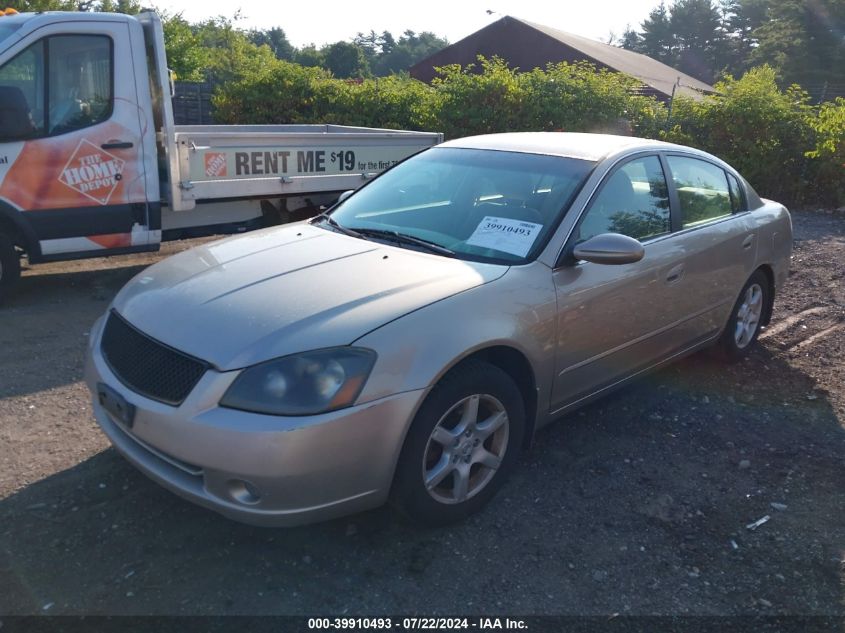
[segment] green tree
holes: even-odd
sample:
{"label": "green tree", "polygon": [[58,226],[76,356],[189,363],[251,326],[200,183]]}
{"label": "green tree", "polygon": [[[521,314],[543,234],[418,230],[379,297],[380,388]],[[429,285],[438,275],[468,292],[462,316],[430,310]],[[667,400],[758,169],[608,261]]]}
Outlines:
{"label": "green tree", "polygon": [[339,78],[358,78],[370,75],[370,69],[364,52],[361,47],[349,42],[337,42],[324,47],[323,52],[324,66]]}
{"label": "green tree", "polygon": [[104,12],[129,14],[134,15],[138,14],[142,9],[140,2],[137,0],[102,0],[94,5],[94,10]]}
{"label": "green tree", "polygon": [[392,36],[386,32],[382,36],[381,45],[382,53],[373,65],[374,74],[382,76],[406,71],[415,63],[448,46],[448,41],[430,32],[417,33],[407,29],[397,41],[393,41]]}
{"label": "green tree", "polygon": [[798,82],[807,89],[815,99],[819,99],[845,95],[845,9],[845,3],[840,0],[770,0],[767,14],[768,19],[752,32],[758,44],[751,54],[751,63],[756,64],[769,64],[778,71],[783,86]]}
{"label": "green tree", "polygon": [[382,53],[382,47],[381,36],[372,30],[367,34],[360,32],[353,38],[352,43],[357,46],[363,51],[369,65],[372,66],[377,57]]}
{"label": "green tree", "polygon": [[202,46],[201,38],[194,31],[189,23],[179,14],[171,16],[164,14],[162,19],[165,43],[165,48],[168,65],[174,72],[178,80],[185,81],[202,81],[208,60],[208,50]]}
{"label": "green tree", "polygon": [[397,41],[390,32],[386,31],[379,34],[374,31],[365,34],[359,32],[352,41],[363,50],[373,74],[377,76],[387,76],[392,74],[405,72],[416,62],[440,50],[448,45],[447,41],[430,32],[422,32],[418,34],[411,30],[406,30]]}
{"label": "green tree", "polygon": [[94,4],[94,0],[7,0],[1,5],[5,8],[11,8],[21,12],[62,11],[81,11],[90,10]]}
{"label": "green tree", "polygon": [[717,71],[727,71],[730,75],[739,76],[751,67],[750,60],[752,52],[758,43],[753,34],[767,19],[767,11],[769,0],[721,0],[722,26],[724,33],[724,45],[721,51],[721,64],[717,62]]}
{"label": "green tree", "polygon": [[255,72],[278,61],[270,48],[266,45],[258,46],[249,40],[247,33],[235,27],[234,20],[240,19],[237,13],[233,19],[221,16],[209,19],[191,27],[198,38],[202,49],[201,55],[204,63],[203,74],[205,78],[217,83],[223,83]]}
{"label": "green tree", "polygon": [[676,61],[676,47],[675,38],[669,12],[662,0],[660,5],[650,12],[648,16],[641,25],[642,32],[638,46],[635,50],[669,65],[673,65]]}
{"label": "green tree", "polygon": [[670,24],[676,46],[677,67],[684,72],[708,83],[712,83],[716,73],[716,53],[723,40],[721,16],[718,7],[710,0],[675,0],[671,7]]}
{"label": "green tree", "polygon": [[641,52],[642,44],[642,38],[640,34],[629,25],[628,25],[624,31],[618,45],[622,48],[638,52]]}
{"label": "green tree", "polygon": [[258,30],[254,29],[248,32],[248,36],[251,42],[259,46],[265,45],[269,47],[277,59],[286,60],[290,61],[294,59],[295,49],[288,39],[283,28],[275,27],[264,30]]}
{"label": "green tree", "polygon": [[324,54],[312,44],[311,44],[296,51],[294,55],[294,62],[305,67],[324,67]]}
{"label": "green tree", "polygon": [[141,10],[141,3],[137,0],[8,0],[2,3],[2,8],[13,8],[20,12],[61,11],[96,11],[131,14],[138,14]]}

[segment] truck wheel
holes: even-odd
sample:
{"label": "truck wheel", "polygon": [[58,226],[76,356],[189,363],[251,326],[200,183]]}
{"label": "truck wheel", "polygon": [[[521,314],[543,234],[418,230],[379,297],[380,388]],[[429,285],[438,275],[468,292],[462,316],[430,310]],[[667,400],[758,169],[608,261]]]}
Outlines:
{"label": "truck wheel", "polygon": [[432,390],[413,421],[401,453],[391,494],[393,504],[410,519],[428,525],[444,525],[461,520],[478,510],[494,496],[514,467],[522,443],[525,413],[520,391],[509,376],[499,368],[483,362],[471,362],[448,373]]}
{"label": "truck wheel", "polygon": [[0,303],[11,294],[13,288],[20,276],[20,261],[18,253],[9,237],[5,233],[0,233]]}

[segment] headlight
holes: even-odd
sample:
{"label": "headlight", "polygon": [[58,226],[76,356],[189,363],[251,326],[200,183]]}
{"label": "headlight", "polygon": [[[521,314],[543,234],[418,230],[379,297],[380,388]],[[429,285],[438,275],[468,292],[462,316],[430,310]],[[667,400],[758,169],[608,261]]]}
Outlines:
{"label": "headlight", "polygon": [[297,354],[270,361],[245,369],[229,388],[220,401],[220,406],[265,414],[298,416],[318,414],[352,405],[360,393],[375,361],[376,353],[370,350],[360,348],[340,347]]}

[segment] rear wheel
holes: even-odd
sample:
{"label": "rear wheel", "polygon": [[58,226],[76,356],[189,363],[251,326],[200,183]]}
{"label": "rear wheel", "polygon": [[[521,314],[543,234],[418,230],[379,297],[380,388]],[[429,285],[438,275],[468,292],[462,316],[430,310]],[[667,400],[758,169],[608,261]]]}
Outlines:
{"label": "rear wheel", "polygon": [[770,299],[769,292],[768,280],[764,273],[758,270],[748,280],[742,290],[733,308],[731,316],[719,342],[719,348],[725,358],[732,361],[737,360],[745,356],[755,343],[760,332],[763,316]]}
{"label": "rear wheel", "polygon": [[494,496],[514,467],[522,441],[524,425],[524,405],[518,388],[507,374],[497,367],[481,362],[472,362],[450,372],[431,392],[412,423],[398,465],[392,492],[392,500],[404,514],[416,521],[431,525],[444,525],[461,520],[480,509]]}
{"label": "rear wheel", "polygon": [[19,255],[11,239],[5,233],[0,233],[0,303],[11,294],[12,289],[17,282],[20,276],[20,260]]}

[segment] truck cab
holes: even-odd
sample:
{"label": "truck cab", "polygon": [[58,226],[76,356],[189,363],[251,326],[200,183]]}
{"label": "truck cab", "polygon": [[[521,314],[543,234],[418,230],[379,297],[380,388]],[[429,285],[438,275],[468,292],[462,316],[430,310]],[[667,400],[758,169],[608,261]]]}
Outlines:
{"label": "truck cab", "polygon": [[153,12],[130,15],[80,12],[0,13],[0,302],[18,277],[23,254],[33,263],[156,250],[162,240],[200,234],[233,232],[296,219],[290,210],[305,207],[306,217],[347,189],[355,189],[383,169],[442,140],[442,134],[323,125],[209,126],[177,126],[173,119],[170,82],[160,18]]}
{"label": "truck cab", "polygon": [[146,67],[143,29],[138,21],[122,15],[74,13],[16,14],[0,18],[0,228],[26,253],[31,263],[76,257],[155,249],[160,241],[160,199],[156,161],[156,133],[152,118],[150,84],[146,75],[134,71]]}

